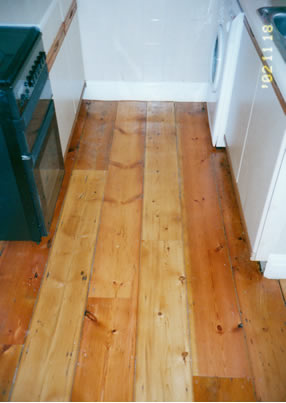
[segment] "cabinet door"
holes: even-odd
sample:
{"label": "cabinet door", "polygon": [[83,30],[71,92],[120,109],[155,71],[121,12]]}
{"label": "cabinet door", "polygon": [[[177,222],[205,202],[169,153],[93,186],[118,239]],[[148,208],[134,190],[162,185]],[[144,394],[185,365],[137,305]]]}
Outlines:
{"label": "cabinet door", "polygon": [[[270,254],[286,254],[286,178],[286,153],[283,149],[282,152],[284,151],[284,155],[282,159],[282,164],[279,170],[278,177],[273,194],[264,227],[263,232],[256,255],[256,260],[267,261]],[[286,137],[286,130],[285,135]]]}
{"label": "cabinet door", "polygon": [[244,25],[240,46],[238,62],[235,75],[235,81],[230,105],[229,114],[225,135],[233,171],[236,181],[238,180],[242,156],[244,148],[245,140],[247,136],[248,127],[259,73],[260,65],[260,61],[245,26]]}
{"label": "cabinet door", "polygon": [[71,78],[70,76],[71,81],[70,83],[75,113],[77,111],[81,97],[84,84],[84,72],[82,54],[81,42],[80,35],[78,18],[78,14],[76,13],[70,26],[66,37],[68,44],[68,63],[69,63]]}
{"label": "cabinet door", "polygon": [[264,224],[267,212],[277,177],[283,154],[283,143],[286,124],[286,118],[271,84],[266,88],[262,88],[260,80],[259,81],[253,105],[252,113],[245,146],[238,183],[238,187],[240,196],[254,257]]}
{"label": "cabinet door", "polygon": [[63,42],[60,50],[49,74],[52,88],[58,125],[59,129],[61,144],[63,153],[65,154],[66,149],[75,117],[75,112],[73,98],[73,90],[71,84],[71,76],[70,67],[68,59],[69,52],[67,38],[65,38]]}

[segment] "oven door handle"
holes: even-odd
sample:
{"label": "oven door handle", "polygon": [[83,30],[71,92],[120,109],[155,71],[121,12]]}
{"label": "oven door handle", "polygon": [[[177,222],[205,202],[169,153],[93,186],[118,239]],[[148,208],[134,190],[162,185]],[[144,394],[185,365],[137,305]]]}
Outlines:
{"label": "oven door handle", "polygon": [[54,104],[54,100],[51,100],[48,107],[47,111],[42,124],[39,130],[36,142],[35,143],[32,150],[32,157],[34,166],[36,162],[42,149],[42,147],[44,143],[49,132],[49,130],[48,130],[55,112]]}

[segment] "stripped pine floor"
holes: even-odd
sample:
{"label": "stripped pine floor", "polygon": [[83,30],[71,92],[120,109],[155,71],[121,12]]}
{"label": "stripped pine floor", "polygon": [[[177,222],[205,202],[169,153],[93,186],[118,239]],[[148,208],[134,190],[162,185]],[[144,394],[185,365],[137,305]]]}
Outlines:
{"label": "stripped pine floor", "polygon": [[0,401],[29,401],[286,401],[286,332],[285,281],[267,280],[261,275],[257,264],[250,261],[225,151],[212,149],[205,107],[200,103],[116,102],[85,101],[82,105],[66,159],[66,174],[49,236],[38,245],[28,242],[0,242]]}

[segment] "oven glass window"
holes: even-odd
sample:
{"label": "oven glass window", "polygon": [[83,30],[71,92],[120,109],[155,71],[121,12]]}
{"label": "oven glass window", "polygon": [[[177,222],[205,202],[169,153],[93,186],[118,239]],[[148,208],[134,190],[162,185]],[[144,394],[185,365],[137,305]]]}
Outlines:
{"label": "oven glass window", "polygon": [[47,81],[43,89],[37,104],[34,111],[31,119],[26,130],[26,139],[29,147],[29,151],[31,151],[35,142],[40,128],[44,120],[50,101],[52,97],[52,93],[50,83],[51,82]]}
{"label": "oven glass window", "polygon": [[61,185],[64,174],[64,169],[62,153],[59,138],[57,125],[55,115],[54,115],[51,121],[43,146],[35,164],[34,173],[35,180],[39,195],[45,222],[47,228],[49,228],[52,219],[55,206]]}

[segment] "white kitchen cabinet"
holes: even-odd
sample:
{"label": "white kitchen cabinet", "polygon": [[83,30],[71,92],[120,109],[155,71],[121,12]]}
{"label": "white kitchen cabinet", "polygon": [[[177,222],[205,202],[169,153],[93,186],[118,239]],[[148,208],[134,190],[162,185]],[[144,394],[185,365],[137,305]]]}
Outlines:
{"label": "white kitchen cabinet", "polygon": [[238,62],[235,75],[235,81],[230,106],[228,119],[225,136],[228,149],[231,160],[234,177],[236,181],[238,180],[243,152],[248,130],[255,92],[260,73],[261,63],[251,40],[244,25],[240,46]]}
{"label": "white kitchen cabinet", "polygon": [[[266,88],[262,88],[260,81],[254,99],[253,107],[243,154],[240,173],[238,180],[238,188],[252,248],[252,257],[258,260],[266,260],[267,256],[262,253],[258,256],[257,252],[269,207],[270,202],[274,194],[279,171],[281,166],[285,148],[286,117],[271,84]],[[286,252],[286,239],[285,241],[285,254]]]}
{"label": "white kitchen cabinet", "polygon": [[61,48],[57,56],[49,74],[51,83],[55,106],[57,120],[58,124],[61,143],[63,154],[65,154],[75,117],[75,114],[73,98],[73,92],[71,86],[71,77],[69,61],[68,57],[69,53],[67,37],[65,38],[61,46]]}
{"label": "white kitchen cabinet", "polygon": [[286,278],[286,159],[285,155],[286,143],[286,117],[272,85],[268,83],[268,88],[262,88],[262,63],[246,29],[244,28],[240,50],[239,62],[236,73],[236,80],[231,102],[226,134],[226,140],[235,181],[237,186],[251,248],[251,259],[266,262],[265,276],[275,278]]}
{"label": "white kitchen cabinet", "polygon": [[75,15],[50,72],[50,79],[53,93],[62,149],[63,153],[65,154],[81,96],[84,84],[84,76],[82,62],[81,48],[77,16]]}
{"label": "white kitchen cabinet", "polygon": [[68,58],[70,67],[71,81],[71,88],[74,105],[75,112],[77,112],[83,89],[85,81],[84,78],[84,70],[83,63],[81,42],[80,37],[78,17],[78,14],[76,13],[71,24],[69,28],[68,33],[66,38],[68,42]]}
{"label": "white kitchen cabinet", "polygon": [[[263,231],[257,252],[257,255],[261,261],[267,261],[269,256],[274,254],[277,255],[285,254],[286,250],[286,174],[286,152],[284,152],[281,165],[272,198],[270,204],[269,210],[267,214]],[[285,262],[286,260],[286,254],[285,256]]]}

